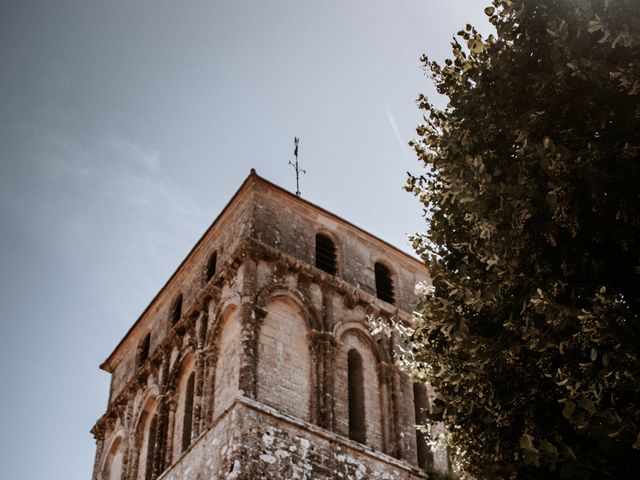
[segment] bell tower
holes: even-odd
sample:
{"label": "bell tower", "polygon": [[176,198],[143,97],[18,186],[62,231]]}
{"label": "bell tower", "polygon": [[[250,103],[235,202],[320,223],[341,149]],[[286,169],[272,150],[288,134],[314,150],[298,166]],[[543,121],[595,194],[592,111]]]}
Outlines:
{"label": "bell tower", "polygon": [[92,429],[97,443],[93,480],[216,479],[424,479],[428,469],[448,470],[447,458],[442,452],[432,452],[415,426],[429,407],[428,388],[415,383],[392,362],[394,338],[372,333],[366,319],[371,316],[410,323],[415,283],[429,280],[422,263],[339,217],[263,179],[254,170],[101,367],[113,376],[107,410]]}

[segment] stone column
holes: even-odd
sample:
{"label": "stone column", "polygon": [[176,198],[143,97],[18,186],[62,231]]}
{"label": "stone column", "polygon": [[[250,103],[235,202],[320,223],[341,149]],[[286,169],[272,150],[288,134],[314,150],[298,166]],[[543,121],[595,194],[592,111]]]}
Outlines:
{"label": "stone column", "polygon": [[255,399],[257,394],[257,387],[256,383],[257,371],[257,347],[260,324],[267,312],[258,309],[255,303],[256,287],[255,289],[257,267],[256,262],[252,259],[246,259],[243,264],[243,283],[241,289],[240,318],[241,328],[241,348],[239,378],[239,388],[245,396]]}
{"label": "stone column", "polygon": [[[131,440],[128,457],[129,457],[126,478],[129,480],[136,480],[138,473],[140,457],[140,453],[142,449],[142,444],[144,437],[144,429],[141,424],[133,425],[134,429],[130,437]],[[139,423],[144,423],[144,419]]]}
{"label": "stone column", "polygon": [[383,422],[383,448],[384,452],[397,458],[396,451],[396,438],[395,405],[397,401],[394,392],[394,384],[393,373],[391,367],[388,363],[382,362],[378,364],[378,376],[381,394],[381,407]]}
{"label": "stone column", "polygon": [[171,356],[170,352],[164,352],[158,370],[157,376],[158,386],[160,390],[157,400],[156,413],[156,436],[155,440],[156,446],[154,451],[155,457],[153,460],[153,466],[156,476],[162,472],[168,464],[166,457],[166,449],[167,407],[167,403],[170,395],[169,374]]}
{"label": "stone column", "polygon": [[204,340],[207,321],[207,314],[205,310],[200,314],[196,323],[196,346],[194,372],[195,374],[195,382],[193,408],[192,417],[192,438],[196,438],[203,430],[203,418],[206,411],[204,403],[206,376],[206,361],[205,357],[206,353],[204,347]]}
{"label": "stone column", "polygon": [[397,366],[382,362],[379,367],[380,383],[384,385],[387,392],[387,407],[383,409],[387,416],[387,440],[385,444],[386,453],[400,459],[406,460],[414,464],[416,463],[415,428],[413,409],[413,385],[410,378]]}
{"label": "stone column", "polygon": [[127,480],[130,478],[135,478],[130,475],[130,470],[132,466],[131,455],[135,448],[135,436],[134,411],[133,399],[130,399],[126,407],[124,419],[125,433],[125,437],[123,440],[123,455],[122,476],[122,480]]}
{"label": "stone column", "polygon": [[400,458],[404,459],[413,464],[417,464],[417,455],[414,400],[413,383],[411,377],[401,370],[398,366],[394,365],[393,368],[398,380],[399,394],[400,404],[398,410],[397,426],[399,450]]}
{"label": "stone column", "polygon": [[204,370],[203,376],[204,378],[202,415],[202,424],[201,429],[202,431],[210,426],[213,421],[214,407],[215,377],[215,373],[217,361],[218,351],[217,347],[211,346],[205,349],[203,356]]}
{"label": "stone column", "polygon": [[336,343],[333,334],[325,332],[319,332],[314,330],[310,334],[310,343],[312,347],[312,357],[315,362],[316,380],[316,390],[315,423],[321,427],[331,431],[335,430],[334,378],[335,376],[335,357]]}
{"label": "stone column", "polygon": [[165,440],[163,456],[165,463],[168,466],[173,463],[174,438],[175,422],[175,414],[177,407],[177,399],[172,396],[167,398],[165,403],[166,407],[166,428],[163,436]]}
{"label": "stone column", "polygon": [[217,304],[216,300],[211,299],[206,307],[207,315],[203,320],[206,320],[206,324],[203,341],[203,397],[201,411],[201,432],[212,424],[214,411],[215,372],[218,353],[218,339],[216,336],[216,324],[218,317],[215,306]]}
{"label": "stone column", "polygon": [[171,463],[171,458],[167,459],[166,444],[167,446],[167,414],[168,410],[167,405],[167,399],[166,395],[159,395],[158,402],[156,409],[156,428],[154,457],[152,461],[153,469],[153,478],[155,478],[161,474]]}

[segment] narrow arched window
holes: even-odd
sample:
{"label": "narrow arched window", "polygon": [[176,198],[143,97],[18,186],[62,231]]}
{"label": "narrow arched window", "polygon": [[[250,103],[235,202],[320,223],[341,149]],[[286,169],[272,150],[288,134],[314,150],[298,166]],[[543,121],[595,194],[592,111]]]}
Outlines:
{"label": "narrow arched window", "polygon": [[112,444],[106,459],[101,475],[99,476],[100,480],[120,480],[122,476],[123,453],[121,446],[122,440],[119,436]]}
{"label": "narrow arched window", "polygon": [[150,351],[150,333],[148,333],[141,342],[138,349],[138,357],[137,362],[138,366],[142,365],[148,358]]}
{"label": "narrow arched window", "polygon": [[337,262],[336,247],[333,241],[328,236],[321,234],[316,234],[315,241],[316,246],[315,251],[315,263],[316,267],[332,275],[335,275],[337,271]]}
{"label": "narrow arched window", "polygon": [[394,304],[395,302],[394,287],[390,270],[384,265],[380,263],[376,263],[374,267],[375,273],[376,294],[377,298],[389,303]]}
{"label": "narrow arched window", "polygon": [[209,258],[207,265],[206,274],[206,280],[208,281],[216,274],[217,264],[217,251],[214,251]]}
{"label": "narrow arched window", "polygon": [[182,314],[182,304],[183,298],[182,294],[179,294],[174,301],[172,305],[171,314],[171,323],[173,324],[177,323],[180,319]]}
{"label": "narrow arched window", "polygon": [[362,358],[357,350],[353,349],[348,352],[348,402],[349,424],[349,438],[361,443],[365,443],[366,439],[365,406],[364,378],[363,371]]}
{"label": "narrow arched window", "polygon": [[195,379],[195,375],[192,371],[188,379],[185,391],[184,414],[183,418],[182,441],[182,452],[186,451],[191,444],[193,420],[194,387]]}
{"label": "narrow arched window", "polygon": [[158,416],[154,415],[150,422],[149,426],[147,448],[147,453],[145,465],[145,480],[152,480],[156,477],[154,474],[154,469],[155,449],[157,433],[157,417]]}
{"label": "narrow arched window", "polygon": [[417,457],[418,464],[421,468],[426,470],[433,465],[433,455],[428,445],[425,432],[420,427],[425,427],[427,418],[426,416],[428,405],[428,396],[426,386],[420,383],[413,383],[415,417],[416,425],[416,435]]}

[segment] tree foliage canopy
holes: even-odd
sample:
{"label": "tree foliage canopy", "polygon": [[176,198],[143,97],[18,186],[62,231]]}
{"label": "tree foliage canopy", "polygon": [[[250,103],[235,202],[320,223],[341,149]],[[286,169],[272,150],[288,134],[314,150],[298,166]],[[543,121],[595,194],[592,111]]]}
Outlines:
{"label": "tree foliage canopy", "polygon": [[422,95],[418,102],[425,115],[413,145],[425,168],[423,175],[409,178],[408,187],[425,205],[429,233],[414,237],[414,247],[427,263],[434,286],[418,304],[418,327],[414,333],[416,370],[436,387],[432,420],[445,420],[453,449],[462,465],[477,478],[633,478],[640,462],[640,4],[635,0],[496,0],[485,11],[497,34],[484,39],[470,24],[453,40],[453,57],[441,65],[423,57],[424,66],[449,104],[441,110]]}

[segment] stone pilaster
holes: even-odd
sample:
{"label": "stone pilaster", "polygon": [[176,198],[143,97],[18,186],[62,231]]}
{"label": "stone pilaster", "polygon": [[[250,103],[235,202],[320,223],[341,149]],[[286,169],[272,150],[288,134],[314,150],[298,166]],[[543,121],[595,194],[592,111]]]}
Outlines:
{"label": "stone pilaster", "polygon": [[315,361],[317,383],[316,394],[315,423],[321,427],[330,430],[335,430],[334,380],[335,376],[335,357],[336,343],[332,333],[312,331],[310,335],[312,350],[312,357]]}
{"label": "stone pilaster", "polygon": [[204,402],[205,398],[206,368],[206,361],[205,357],[206,353],[204,346],[205,333],[207,322],[207,311],[202,311],[196,323],[196,346],[194,372],[195,372],[195,382],[192,419],[192,438],[196,438],[202,430],[203,421],[206,410]]}
{"label": "stone pilaster", "polygon": [[256,262],[252,259],[246,259],[243,264],[244,270],[240,309],[241,335],[241,349],[239,379],[239,388],[245,396],[255,399],[257,394],[256,375],[257,377],[257,347],[260,324],[267,312],[260,309],[255,305],[256,287],[256,271],[257,267]]}

